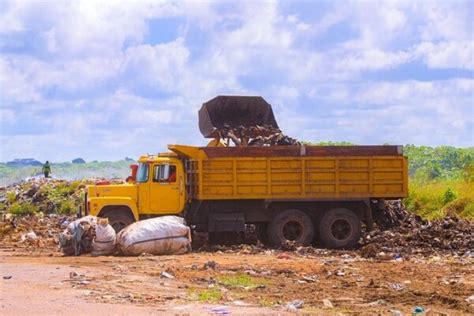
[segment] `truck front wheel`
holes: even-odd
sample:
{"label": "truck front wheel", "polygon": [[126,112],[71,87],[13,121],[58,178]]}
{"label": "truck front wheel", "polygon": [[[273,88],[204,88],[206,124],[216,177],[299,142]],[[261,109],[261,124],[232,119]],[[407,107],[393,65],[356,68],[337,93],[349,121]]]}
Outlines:
{"label": "truck front wheel", "polygon": [[296,245],[302,246],[306,246],[310,245],[314,237],[314,226],[310,217],[302,211],[294,209],[289,209],[280,213],[272,219],[268,227],[268,239],[271,245],[275,247],[281,247],[286,241],[292,241],[296,243]]}
{"label": "truck front wheel", "polygon": [[122,210],[110,210],[100,215],[100,217],[107,218],[108,218],[109,222],[109,223],[114,229],[116,233],[117,233],[127,226],[133,223],[134,221],[133,217],[129,214],[126,212]]}
{"label": "truck front wheel", "polygon": [[323,215],[319,224],[319,236],[321,241],[325,247],[333,249],[349,249],[355,247],[361,235],[361,221],[355,213],[345,208],[336,208],[328,211]]}

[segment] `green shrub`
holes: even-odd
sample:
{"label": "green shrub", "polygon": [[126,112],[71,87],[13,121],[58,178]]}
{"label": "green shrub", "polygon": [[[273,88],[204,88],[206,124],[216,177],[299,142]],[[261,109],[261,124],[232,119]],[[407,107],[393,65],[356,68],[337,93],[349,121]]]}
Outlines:
{"label": "green shrub", "polygon": [[74,193],[80,182],[78,181],[72,181],[74,182],[67,183],[67,182],[59,184],[55,189],[57,191],[58,195],[66,197]]}
{"label": "green shrub", "polygon": [[60,214],[70,214],[75,212],[75,205],[74,201],[70,200],[61,200],[59,203],[57,211]]}
{"label": "green shrub", "polygon": [[458,196],[456,192],[455,192],[450,188],[448,188],[445,192],[443,196],[443,205],[445,205],[455,200],[456,200],[457,196]]}
{"label": "green shrub", "polygon": [[20,215],[31,215],[37,213],[39,211],[37,207],[30,202],[24,202],[22,203],[14,203],[10,206],[9,211],[11,214]]}
{"label": "green shrub", "polygon": [[7,192],[6,196],[6,200],[8,203],[9,204],[13,204],[16,200],[16,193],[14,191],[11,191]]}

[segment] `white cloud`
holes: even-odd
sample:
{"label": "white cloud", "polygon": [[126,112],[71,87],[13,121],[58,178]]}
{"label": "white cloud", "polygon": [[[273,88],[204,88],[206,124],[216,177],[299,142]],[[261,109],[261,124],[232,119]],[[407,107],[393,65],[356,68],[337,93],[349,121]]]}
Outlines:
{"label": "white cloud", "polygon": [[[473,140],[466,137],[472,124],[473,80],[461,79],[421,81],[412,80],[372,82],[367,73],[372,75],[413,63],[424,63],[428,69],[456,69],[473,70],[472,10],[466,9],[466,3],[416,2],[356,2],[323,5],[325,11],[319,13],[316,2],[314,12],[286,12],[287,3],[275,2],[204,3],[155,1],[97,2],[85,1],[10,1],[2,4],[5,9],[0,14],[0,96],[2,120],[38,125],[40,137],[19,123],[9,124],[1,160],[7,155],[22,156],[37,153],[37,158],[47,158],[48,150],[61,147],[61,141],[65,143],[63,156],[65,160],[82,154],[89,159],[119,157],[165,148],[167,142],[204,144],[197,128],[197,111],[203,102],[219,94],[261,94],[273,105],[281,126],[289,134],[305,139],[351,140],[357,142],[413,142],[465,144]],[[147,36],[160,37],[162,33],[148,28],[150,20],[159,24],[161,17],[179,21],[173,37],[147,43]],[[438,128],[439,138],[427,137],[421,128]]]}
{"label": "white cloud", "polygon": [[0,109],[0,122],[3,124],[8,124],[14,122],[16,119],[16,114],[14,110],[10,109]]}
{"label": "white cloud", "polygon": [[337,71],[342,72],[357,73],[366,70],[381,70],[394,68],[411,60],[412,58],[410,54],[402,51],[398,52],[386,52],[379,50],[365,50],[346,57],[343,57],[336,63],[334,67]]}
{"label": "white cloud", "polygon": [[125,52],[124,65],[124,71],[126,75],[139,80],[139,84],[153,87],[160,88],[166,91],[175,91],[179,86],[178,84],[187,64],[189,56],[189,50],[185,47],[183,38],[179,38],[174,41],[169,43],[154,45],[142,45],[131,47]]}
{"label": "white cloud", "polygon": [[[382,143],[402,144],[409,143],[429,145],[455,144],[459,146],[472,146],[473,124],[474,113],[473,102],[474,80],[466,79],[454,79],[432,82],[411,81],[391,82],[370,82],[355,84],[349,86],[342,84],[329,84],[321,90],[322,101],[317,102],[314,108],[306,107],[306,115],[301,116],[302,109],[294,108],[284,118],[287,130],[291,131],[292,135],[305,140],[348,140],[359,144]],[[351,107],[340,103],[345,100],[351,100]]]}
{"label": "white cloud", "polygon": [[472,40],[473,34],[473,15],[472,2],[468,1],[427,1],[420,5],[414,6],[414,13],[422,19],[423,23],[418,27],[421,37],[425,41],[457,41]]}
{"label": "white cloud", "polygon": [[22,66],[22,59],[17,60],[17,63],[11,59],[0,56],[0,99],[4,107],[9,102],[32,102],[41,100],[41,95],[37,88],[32,84],[30,76],[26,72],[17,71],[17,67]]}
{"label": "white cloud", "polygon": [[435,43],[427,42],[420,44],[416,50],[416,54],[420,54],[429,68],[454,68],[474,70],[474,40],[470,41],[456,41]]}
{"label": "white cloud", "polygon": [[158,126],[158,124],[168,124],[172,122],[173,116],[173,112],[168,110],[164,111],[158,111],[144,110],[142,111],[137,111],[130,117],[130,121],[135,124],[143,126],[154,126],[152,125]]}

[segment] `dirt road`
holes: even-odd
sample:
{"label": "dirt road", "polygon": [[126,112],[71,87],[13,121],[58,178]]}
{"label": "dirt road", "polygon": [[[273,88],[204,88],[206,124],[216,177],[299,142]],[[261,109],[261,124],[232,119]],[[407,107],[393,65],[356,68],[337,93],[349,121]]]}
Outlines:
{"label": "dirt road", "polygon": [[421,306],[432,315],[448,313],[452,315],[474,313],[474,308],[466,300],[474,291],[473,259],[447,256],[390,260],[365,259],[349,252],[332,252],[302,255],[297,253],[267,250],[257,253],[245,248],[234,250],[211,252],[199,252],[178,256],[106,257],[63,257],[56,251],[27,252],[21,249],[2,248],[0,252],[1,290],[1,315],[109,314],[194,314],[224,313],[241,314],[279,314],[297,311],[319,314],[352,313],[371,314],[376,313],[391,314],[396,312],[411,313],[412,307]]}

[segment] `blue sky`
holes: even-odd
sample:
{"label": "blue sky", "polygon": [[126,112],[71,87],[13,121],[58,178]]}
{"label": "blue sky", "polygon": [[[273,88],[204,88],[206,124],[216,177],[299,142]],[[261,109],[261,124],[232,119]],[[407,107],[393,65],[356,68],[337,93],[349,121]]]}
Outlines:
{"label": "blue sky", "polygon": [[278,122],[285,133],[300,140],[317,141],[349,141],[359,144],[407,144],[473,146],[474,86],[474,5],[472,1],[297,1],[186,2],[166,1],[19,1],[1,0],[0,5],[0,162],[21,157],[33,157],[40,160],[65,161],[78,157],[88,160],[114,160],[163,151],[168,143],[203,145],[207,142],[198,131],[197,112],[202,103],[220,94],[262,95],[272,105]]}

